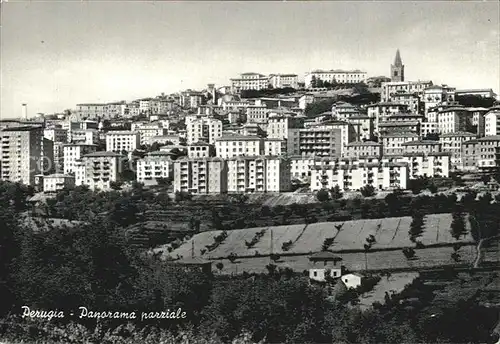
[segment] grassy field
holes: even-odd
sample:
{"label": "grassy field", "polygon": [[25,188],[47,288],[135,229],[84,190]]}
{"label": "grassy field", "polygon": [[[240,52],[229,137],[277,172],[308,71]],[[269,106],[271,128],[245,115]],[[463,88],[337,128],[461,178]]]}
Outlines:
{"label": "grassy field", "polygon": [[[228,231],[228,236],[224,242],[213,251],[201,255],[201,250],[214,243],[214,238],[220,231],[204,232],[196,235],[171,253],[173,257],[179,256],[186,257],[191,255],[191,249],[194,241],[195,255],[208,259],[224,258],[233,253],[241,257],[253,256],[257,253],[261,255],[267,255],[271,252],[283,255],[287,253],[298,254],[309,254],[320,250],[326,238],[336,238],[329,249],[337,253],[346,250],[362,250],[368,236],[373,235],[377,241],[372,245],[372,250],[399,248],[415,245],[410,241],[408,233],[411,222],[411,217],[400,217],[398,218],[369,219],[339,222],[324,222],[320,223],[251,228],[238,230]],[[425,245],[443,244],[457,242],[450,234],[450,227],[452,219],[451,214],[433,214],[425,217],[424,232],[419,240]],[[253,248],[247,248],[245,241],[250,242],[256,234],[262,230],[265,232],[259,241]],[[282,244],[290,240],[293,244],[288,251],[283,251]],[[468,235],[460,239],[461,242],[472,242],[472,238]],[[156,249],[166,253],[166,247]]]}
{"label": "grassy field", "polygon": [[[401,250],[389,251],[381,251],[371,252],[367,254],[367,270],[397,269],[416,269],[437,267],[447,265],[452,266],[463,265],[465,264],[470,265],[474,260],[476,253],[474,246],[465,246],[459,249],[460,261],[456,262],[450,257],[453,252],[453,248],[449,247],[436,247],[420,249],[416,249],[416,259],[412,260],[407,260]],[[245,271],[249,273],[263,273],[267,272],[266,265],[272,262],[269,257],[257,257],[253,258],[239,258],[233,263],[226,259],[217,260],[213,262],[222,262],[224,267],[219,271],[214,267],[218,273],[227,274],[241,273]],[[275,263],[279,268],[284,268],[288,267],[297,272],[301,272],[315,266],[310,262],[308,254],[299,256],[287,256],[281,257],[279,261]],[[351,271],[365,271],[365,257],[364,253],[341,253],[337,255],[342,258],[341,264]]]}

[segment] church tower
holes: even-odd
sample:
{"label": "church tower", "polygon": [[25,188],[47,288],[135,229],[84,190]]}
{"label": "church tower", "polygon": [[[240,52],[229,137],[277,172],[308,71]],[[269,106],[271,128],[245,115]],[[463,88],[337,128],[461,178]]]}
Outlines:
{"label": "church tower", "polygon": [[401,59],[399,49],[398,49],[396,53],[396,55],[395,60],[393,65],[391,65],[391,81],[396,82],[400,82],[404,81],[404,66]]}

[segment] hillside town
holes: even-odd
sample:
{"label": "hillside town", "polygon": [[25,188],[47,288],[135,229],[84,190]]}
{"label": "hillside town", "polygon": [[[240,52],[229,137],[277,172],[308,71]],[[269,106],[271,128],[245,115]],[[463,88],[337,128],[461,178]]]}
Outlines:
{"label": "hillside town", "polygon": [[313,192],[338,186],[343,191],[358,191],[368,185],[379,191],[409,188],[410,180],[418,178],[447,178],[454,173],[492,174],[498,167],[500,152],[500,105],[493,89],[459,89],[446,85],[436,85],[430,80],[406,80],[401,52],[397,50],[390,66],[390,77],[367,77],[367,72],[359,70],[313,70],[300,78],[295,74],[277,74],[243,73],[229,80],[229,85],[218,87],[209,83],[205,90],[190,90],[135,100],[96,104],[82,103],[60,113],[31,115],[28,111],[28,104],[21,104],[22,116],[16,120],[1,120],[1,179],[29,185],[46,194],[52,194],[66,188],[83,185],[93,190],[107,191],[118,185],[135,181],[149,186],[166,179],[172,182],[173,192],[183,192],[195,195],[233,193],[276,193],[289,192],[301,187]]}
{"label": "hillside town", "polygon": [[136,2],[13,2],[2,4],[2,95],[0,131],[0,344],[132,344],[403,343],[500,343],[500,103],[498,78],[499,2]]}

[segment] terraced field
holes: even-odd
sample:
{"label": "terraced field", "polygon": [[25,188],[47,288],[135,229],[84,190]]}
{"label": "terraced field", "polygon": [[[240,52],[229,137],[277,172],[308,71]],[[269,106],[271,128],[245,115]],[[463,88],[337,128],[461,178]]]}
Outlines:
{"label": "terraced field", "polygon": [[[326,222],[307,225],[295,225],[253,228],[229,231],[226,239],[221,245],[211,252],[207,252],[202,256],[207,259],[213,259],[226,257],[231,253],[244,257],[253,256],[257,253],[261,255],[270,254],[272,248],[273,253],[283,254],[282,244],[289,241],[293,243],[292,247],[285,253],[304,254],[320,251],[325,238],[335,238],[329,249],[335,252],[341,252],[345,250],[362,250],[368,236],[373,235],[377,241],[372,245],[372,250],[392,248],[400,248],[414,245],[409,239],[408,233],[411,222],[411,217],[400,217],[398,218],[368,219],[342,222]],[[450,235],[450,227],[452,219],[451,214],[433,214],[425,217],[424,231],[420,241],[425,245],[452,243],[457,241]],[[201,257],[201,249],[214,243],[214,238],[221,231],[212,231],[198,234],[171,253],[174,258],[178,255],[185,257],[191,254],[192,241],[194,241],[195,255]],[[250,242],[254,238],[255,234],[264,229],[264,234],[254,247],[248,249],[244,241]],[[461,238],[460,242],[472,242],[470,235]],[[468,228],[468,220],[465,224]]]}
{"label": "terraced field", "polygon": [[[435,247],[420,249],[416,249],[416,259],[412,260],[407,260],[401,250],[368,252],[367,257],[367,270],[399,269],[415,269],[448,266],[457,266],[472,265],[476,255],[476,251],[473,245],[464,246],[459,250],[460,258],[459,262],[454,261],[451,257],[453,251],[453,247]],[[270,263],[276,264],[280,268],[284,268],[288,267],[297,272],[301,272],[309,269],[314,266],[309,260],[308,255],[302,255],[300,256],[287,256],[281,257],[279,261],[275,263],[271,261],[269,257],[239,258],[233,263],[226,259],[218,260],[215,262],[222,262],[224,266],[220,273],[227,274],[241,273],[245,271],[249,273],[263,273],[267,272],[266,265]],[[357,252],[355,253],[342,253],[336,254],[343,259],[341,264],[351,271],[365,271],[365,253]]]}

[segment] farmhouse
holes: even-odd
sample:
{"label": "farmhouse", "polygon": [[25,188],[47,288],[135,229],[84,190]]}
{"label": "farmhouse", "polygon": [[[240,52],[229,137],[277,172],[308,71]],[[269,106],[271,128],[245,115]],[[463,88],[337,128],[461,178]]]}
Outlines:
{"label": "farmhouse", "polygon": [[348,273],[350,274],[343,275],[341,278],[342,281],[348,289],[354,289],[362,285],[363,280],[363,276],[357,273]]}
{"label": "farmhouse", "polygon": [[[328,251],[323,251],[312,255],[309,259],[312,264],[311,268],[309,270],[309,275],[310,279],[315,281],[322,282],[326,281],[327,276],[334,278],[340,278],[344,271],[344,266],[336,264],[343,259]],[[323,262],[323,265],[320,263]]]}

